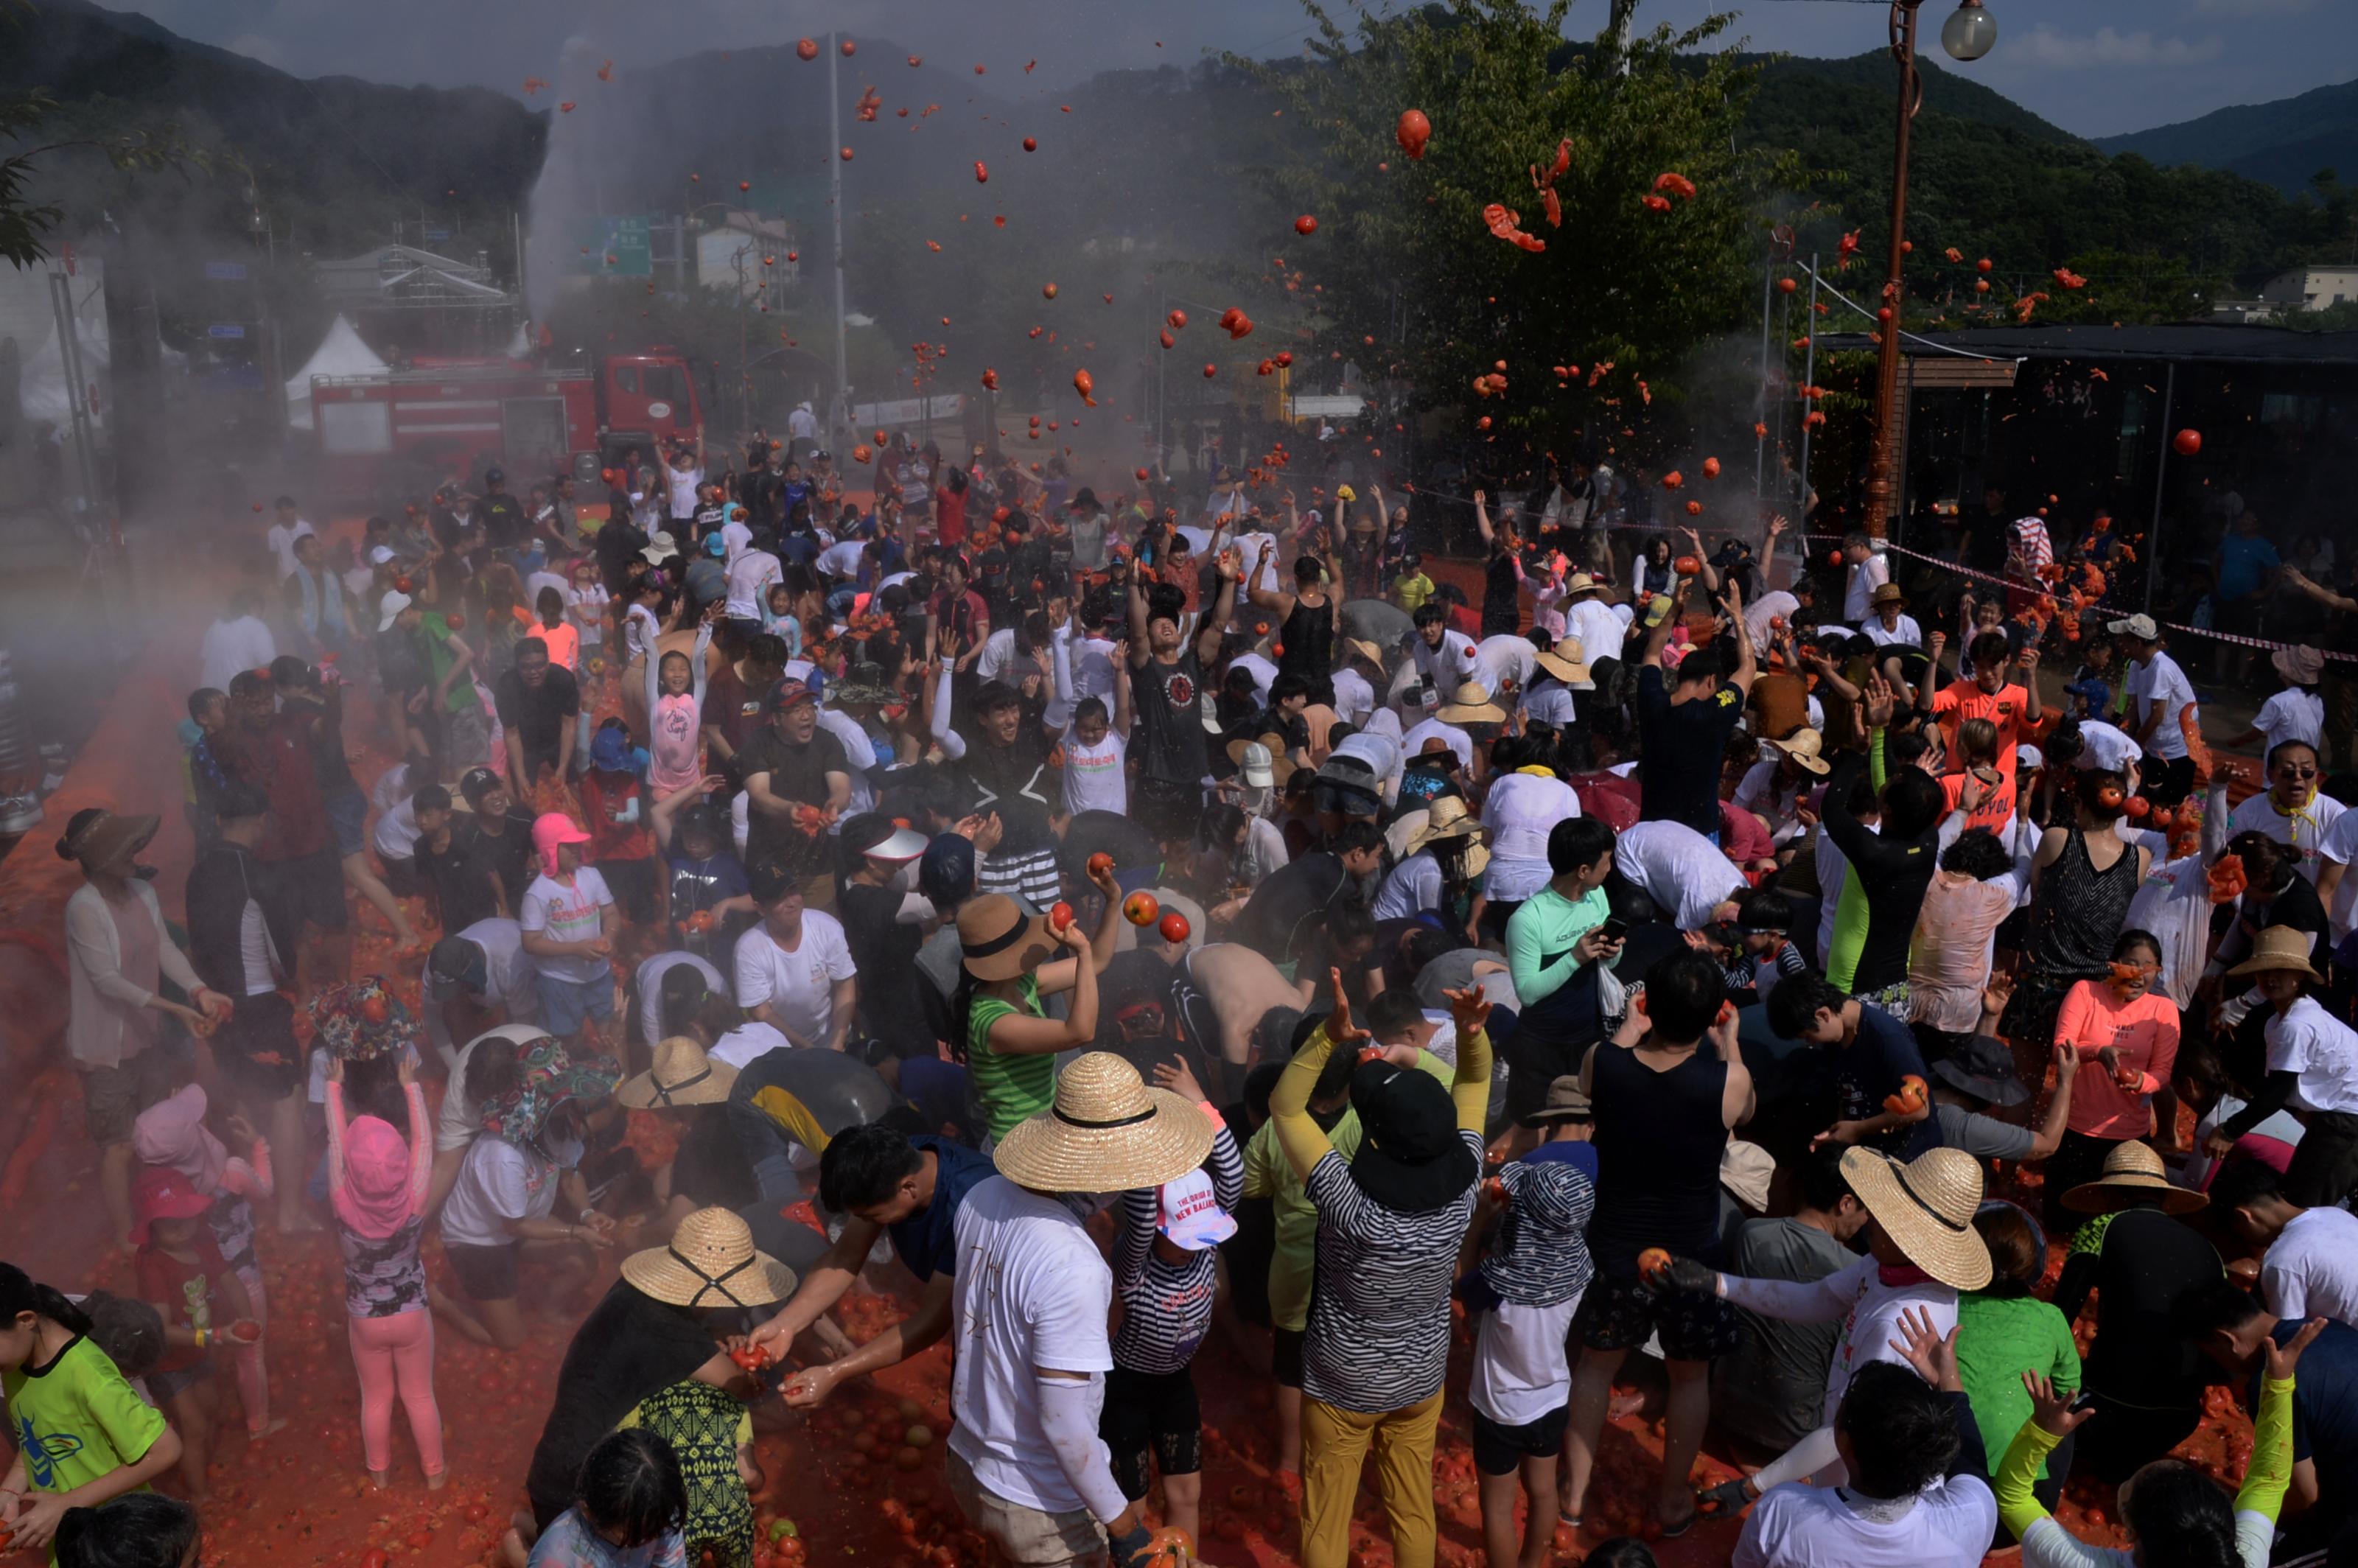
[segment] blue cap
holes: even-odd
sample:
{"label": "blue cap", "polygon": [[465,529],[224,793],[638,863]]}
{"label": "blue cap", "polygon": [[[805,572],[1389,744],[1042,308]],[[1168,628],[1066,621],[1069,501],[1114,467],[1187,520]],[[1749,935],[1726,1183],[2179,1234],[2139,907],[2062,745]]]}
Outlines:
{"label": "blue cap", "polygon": [[611,772],[630,771],[630,746],[627,731],[620,728],[608,728],[599,731],[592,741],[591,759],[593,765],[601,770]]}
{"label": "blue cap", "polygon": [[717,531],[708,536],[706,543],[706,551],[710,556],[718,557],[726,556],[727,543],[721,533]]}
{"label": "blue cap", "polygon": [[925,897],[939,907],[963,903],[973,895],[976,872],[976,854],[972,841],[959,834],[946,832],[934,837],[922,856],[919,870],[919,888]]}
{"label": "blue cap", "polygon": [[2093,676],[2066,686],[2064,689],[2067,695],[2083,699],[2093,708],[2101,709],[2111,702],[2113,693],[2109,684],[2100,678]]}

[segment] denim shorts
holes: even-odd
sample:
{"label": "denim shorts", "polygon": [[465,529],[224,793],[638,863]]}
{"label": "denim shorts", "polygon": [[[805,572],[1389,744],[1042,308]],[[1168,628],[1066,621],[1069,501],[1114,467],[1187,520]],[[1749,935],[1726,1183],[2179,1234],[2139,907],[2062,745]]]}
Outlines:
{"label": "denim shorts", "polygon": [[323,803],[324,811],[330,827],[339,859],[362,853],[367,847],[366,827],[369,802],[356,788],[328,796]]}
{"label": "denim shorts", "polygon": [[605,976],[584,982],[563,980],[544,974],[536,976],[536,987],[540,1000],[539,1026],[561,1040],[579,1033],[587,1019],[610,1022],[614,1016],[614,989],[612,980]]}

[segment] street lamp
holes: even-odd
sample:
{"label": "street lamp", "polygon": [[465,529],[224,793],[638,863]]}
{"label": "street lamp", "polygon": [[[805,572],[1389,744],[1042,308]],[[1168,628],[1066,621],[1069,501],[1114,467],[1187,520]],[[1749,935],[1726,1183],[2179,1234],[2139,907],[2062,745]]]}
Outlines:
{"label": "street lamp", "polygon": [[[1893,187],[1890,203],[1887,278],[1881,291],[1878,313],[1878,357],[1875,430],[1866,498],[1866,531],[1874,539],[1886,537],[1892,498],[1898,387],[1907,191],[1912,123],[1921,105],[1922,83],[1916,61],[1917,15],[1923,0],[1890,0],[1890,48],[1900,75],[1896,130]],[[1942,26],[1944,50],[1962,62],[1979,59],[1995,45],[1997,26],[1979,0],[1959,0],[1958,8]]]}

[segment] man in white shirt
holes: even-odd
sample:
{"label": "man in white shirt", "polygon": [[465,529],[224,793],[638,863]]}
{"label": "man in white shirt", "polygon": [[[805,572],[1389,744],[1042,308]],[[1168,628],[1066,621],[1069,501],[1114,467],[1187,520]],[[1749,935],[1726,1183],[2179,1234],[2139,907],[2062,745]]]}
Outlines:
{"label": "man in white shirt", "polygon": [[2263,1254],[2258,1292],[2268,1313],[2293,1322],[2319,1316],[2358,1327],[2358,1217],[2339,1206],[2301,1207],[2284,1196],[2279,1174],[2263,1160],[2244,1158],[2228,1164],[2209,1187],[2213,1210],[2225,1215],[2233,1229],[2248,1247]]}
{"label": "man in white shirt", "polygon": [[294,574],[297,567],[294,548],[295,539],[316,534],[313,525],[297,515],[297,503],[291,496],[281,494],[275,501],[276,520],[265,536],[276,564],[274,581],[282,581]]}
{"label": "man in white shirt", "polygon": [[1464,684],[1481,680],[1481,662],[1473,639],[1447,626],[1447,607],[1430,600],[1418,608],[1414,617],[1415,633],[1411,641],[1411,653],[1420,679],[1444,701],[1450,700]]}
{"label": "man in white shirt", "polygon": [[2314,883],[2320,880],[2321,843],[2346,809],[2341,803],[2321,794],[2317,786],[2321,764],[2316,747],[2307,741],[2289,740],[2277,745],[2266,756],[2267,790],[2248,798],[2234,811],[2229,823],[2230,832],[2256,831],[2278,843],[2290,845],[2300,852],[2300,871]]}
{"label": "man in white shirt", "polygon": [[1867,535],[1854,532],[1844,538],[1843,553],[1847,568],[1843,620],[1855,629],[1862,627],[1870,618],[1875,591],[1889,581],[1888,557],[1877,549]]}
{"label": "man in white shirt", "polygon": [[2139,741],[2154,763],[2147,768],[2146,789],[2157,806],[2173,806],[2184,799],[2191,787],[2193,768],[2183,730],[2184,715],[2195,708],[2195,693],[2180,665],[2163,650],[2159,626],[2151,617],[2142,613],[2106,623],[2108,633],[2122,640],[2130,660],[2125,687],[2129,703],[2129,733]]}
{"label": "man in white shirt", "polygon": [[734,953],[736,1000],[754,1020],[781,1030],[794,1046],[843,1050],[858,1003],[855,970],[842,927],[831,914],[805,909],[802,881],[786,868],[766,862],[748,870],[749,889],[763,921],[741,935]]}
{"label": "man in white shirt", "polygon": [[790,439],[796,442],[815,444],[817,438],[818,426],[810,403],[805,400],[787,417],[787,427]]}
{"label": "man in white shirt", "polygon": [[763,623],[769,589],[782,580],[782,564],[773,553],[749,546],[730,553],[725,571],[726,597],[724,614],[728,620]]}
{"label": "man in white shirt", "polygon": [[432,948],[420,988],[419,1011],[427,1022],[428,1039],[448,1068],[456,1063],[459,1041],[469,1041],[492,1028],[510,1023],[535,1023],[540,1016],[535,964],[524,951],[522,928],[516,920],[494,916],[477,921],[457,934],[444,937]]}
{"label": "man in white shirt", "polygon": [[668,514],[675,534],[682,537],[689,535],[705,475],[695,446],[684,444],[673,453],[663,472],[668,499]]}
{"label": "man in white shirt", "polygon": [[752,546],[752,532],[748,522],[746,511],[742,504],[729,503],[723,508],[724,522],[720,531],[726,546],[725,561],[731,566]]}
{"label": "man in white shirt", "polygon": [[[1568,582],[1565,615],[1567,635],[1579,643],[1578,660],[1592,669],[1602,660],[1621,660],[1630,618],[1628,607],[1606,603],[1607,589],[1585,574],[1575,574]],[[1590,689],[1585,683],[1575,689]]]}
{"label": "man in white shirt", "polygon": [[1682,931],[1697,931],[1722,915],[1720,906],[1735,899],[1747,886],[1744,876],[1711,839],[1681,823],[1667,821],[1640,822],[1618,833],[1615,844],[1615,870],[1644,892]]}
{"label": "man in white shirt", "polygon": [[1536,649],[1529,638],[1520,633],[1499,633],[1483,638],[1476,647],[1476,655],[1486,673],[1477,681],[1497,698],[1509,690],[1519,694],[1528,690],[1533,682],[1536,665]]}
{"label": "man in white shirt", "polygon": [[1381,654],[1374,643],[1360,639],[1346,638],[1343,644],[1344,665],[1333,674],[1334,705],[1339,719],[1357,729],[1364,726],[1378,706],[1377,688],[1386,682]]}
{"label": "man in white shirt", "polygon": [[2082,719],[2069,722],[2082,738],[2081,751],[2068,754],[2050,744],[2047,751],[2050,761],[2122,773],[2133,793],[2136,785],[2143,751],[2135,739],[2115,724],[2097,719]]}
{"label": "man in white shirt", "polygon": [[1011,1563],[1102,1563],[1109,1547],[1116,1568],[1143,1563],[1149,1534],[1111,1470],[1109,1451],[1098,1434],[1113,1359],[1108,1326],[1114,1282],[1103,1255],[1065,1197],[1067,1186],[1090,1194],[1152,1188],[1191,1171],[1210,1150],[1208,1114],[1168,1091],[1145,1088],[1133,1067],[1109,1053],[1090,1052],[1077,1058],[1058,1078],[1055,1108],[1014,1127],[992,1153],[999,1173],[969,1187],[956,1211],[951,1403],[958,1414],[948,1442],[948,1487],[963,1515]]}
{"label": "man in white shirt", "polygon": [[224,612],[209,626],[200,643],[200,686],[226,692],[233,677],[241,672],[265,667],[277,656],[276,645],[268,625],[257,615],[258,599],[254,589],[243,586],[233,592]]}

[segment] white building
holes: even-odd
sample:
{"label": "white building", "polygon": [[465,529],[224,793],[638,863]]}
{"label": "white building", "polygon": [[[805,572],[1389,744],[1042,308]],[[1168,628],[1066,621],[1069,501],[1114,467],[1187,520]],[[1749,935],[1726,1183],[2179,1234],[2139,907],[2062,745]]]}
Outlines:
{"label": "white building", "polygon": [[2260,291],[2263,298],[2287,310],[2321,311],[2337,305],[2358,300],[2358,266],[2310,266],[2286,271],[2268,281]]}
{"label": "white building", "polygon": [[704,288],[734,291],[741,299],[774,295],[800,276],[790,227],[781,220],[767,220],[732,211],[722,225],[699,232],[695,237],[697,281]]}

